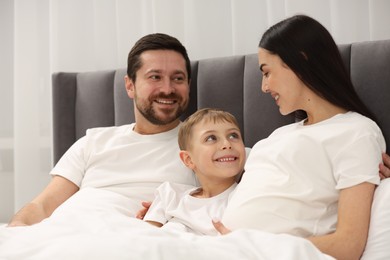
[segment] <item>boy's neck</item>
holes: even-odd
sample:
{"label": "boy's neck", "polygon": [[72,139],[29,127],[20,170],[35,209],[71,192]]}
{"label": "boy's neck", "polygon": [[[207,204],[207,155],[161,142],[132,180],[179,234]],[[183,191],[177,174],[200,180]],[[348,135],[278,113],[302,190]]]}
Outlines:
{"label": "boy's neck", "polygon": [[191,196],[199,198],[209,198],[214,197],[222,193],[228,189],[234,184],[235,184],[235,179],[233,179],[231,180],[219,183],[215,183],[207,185],[203,185],[193,193],[192,192]]}

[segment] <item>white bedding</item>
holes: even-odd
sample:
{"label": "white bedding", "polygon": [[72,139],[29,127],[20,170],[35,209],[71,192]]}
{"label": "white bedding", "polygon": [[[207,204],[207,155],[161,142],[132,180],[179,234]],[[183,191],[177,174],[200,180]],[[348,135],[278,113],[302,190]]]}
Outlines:
{"label": "white bedding", "polygon": [[0,227],[0,259],[117,259],[216,259],[268,259],[289,260],[293,259],[310,260],[321,259],[328,260],[333,258],[321,253],[308,240],[287,235],[276,235],[254,230],[239,230],[223,236],[200,236],[172,230],[165,230],[154,227],[140,220],[129,217],[130,213],[125,205],[130,202],[124,197],[108,191],[92,189],[84,189],[79,192],[53,213],[52,217],[38,224],[28,227],[18,227],[14,228]]}

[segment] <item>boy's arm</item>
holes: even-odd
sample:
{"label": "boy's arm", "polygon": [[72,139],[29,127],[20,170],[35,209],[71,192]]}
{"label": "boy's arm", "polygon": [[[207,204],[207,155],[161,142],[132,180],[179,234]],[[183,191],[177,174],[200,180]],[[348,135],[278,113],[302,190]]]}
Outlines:
{"label": "boy's arm", "polygon": [[162,227],[163,225],[164,224],[155,221],[151,221],[147,220],[144,222],[146,222],[157,227]]}
{"label": "boy's arm", "polygon": [[172,195],[174,198],[177,194],[171,189],[170,183],[165,182],[159,186],[155,192],[155,196],[152,203],[146,202],[142,202],[142,206],[145,207],[139,211],[136,216],[138,218],[142,218],[146,222],[158,227],[162,226],[169,220],[166,211],[168,210],[167,205],[167,201],[172,201]]}
{"label": "boy's arm", "polygon": [[37,223],[50,216],[56,208],[60,205],[75,193],[79,190],[79,187],[72,182],[60,176],[54,176],[50,182],[44,190],[34,199],[15,214],[11,220],[8,225],[10,227],[31,225]]}
{"label": "boy's arm", "polygon": [[145,201],[141,203],[143,207],[143,208],[139,210],[136,214],[136,218],[143,220],[144,217],[148,211],[152,203],[153,202],[147,201]]}

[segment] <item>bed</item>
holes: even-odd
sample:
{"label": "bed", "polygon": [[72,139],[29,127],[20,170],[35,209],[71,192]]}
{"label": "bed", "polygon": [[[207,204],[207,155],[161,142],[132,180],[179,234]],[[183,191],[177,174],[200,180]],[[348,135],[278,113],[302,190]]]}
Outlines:
{"label": "bed", "polygon": [[[0,259],[256,259],[334,259],[318,251],[311,243],[304,239],[284,234],[271,234],[256,230],[238,230],[227,235],[210,237],[157,229],[139,220],[128,217],[127,198],[115,193],[99,190],[81,190],[53,213],[52,217],[30,227],[20,227],[14,228],[0,227]],[[242,130],[246,146],[251,147],[259,140],[268,136],[275,128],[295,121],[294,115],[282,117],[272,99],[267,95],[262,95],[260,91],[261,76],[258,67],[256,54],[251,54],[191,61],[193,75],[191,86],[191,99],[189,108],[183,119],[200,107],[217,107],[227,110],[236,116]],[[54,163],[79,138],[85,134],[87,128],[128,124],[134,120],[132,100],[127,98],[123,80],[125,69],[112,70],[77,73],[66,73],[60,72],[53,74],[53,109]],[[377,117],[386,140],[390,141],[390,40],[382,40],[338,45],[341,53],[358,93]],[[388,245],[390,238],[390,180],[381,181],[375,193],[368,242],[362,260],[390,259],[390,251]]]}

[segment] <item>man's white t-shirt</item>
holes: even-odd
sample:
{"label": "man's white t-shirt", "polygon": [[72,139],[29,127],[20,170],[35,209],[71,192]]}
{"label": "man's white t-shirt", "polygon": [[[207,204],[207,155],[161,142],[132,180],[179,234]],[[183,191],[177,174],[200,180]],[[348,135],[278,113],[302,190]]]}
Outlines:
{"label": "man's white t-shirt", "polygon": [[191,195],[199,189],[198,187],[191,186],[175,183],[164,182],[156,191],[156,195],[150,208],[144,218],[144,220],[154,221],[163,224],[163,229],[172,229],[195,233],[201,235],[218,235],[218,233],[212,224],[212,219],[221,219],[227,204],[229,195],[230,195],[237,185],[236,183],[223,192],[211,198],[198,198]]}
{"label": "man's white t-shirt", "polygon": [[381,153],[385,151],[385,141],[380,129],[373,121],[355,112],[348,112],[312,125],[303,126],[303,121],[282,127],[276,130],[267,138],[258,142],[252,149],[245,166],[245,172],[242,179],[231,198],[222,221],[229,229],[246,228],[254,228],[275,233],[288,233],[304,237],[326,234],[335,230],[337,222],[338,199],[340,190],[365,182],[379,184],[378,166],[381,161]]}
{"label": "man's white t-shirt", "polygon": [[80,189],[91,188],[114,192],[131,199],[133,203],[129,207],[134,207],[133,212],[141,208],[141,201],[152,201],[154,197],[154,192],[161,183],[167,181],[191,185],[196,185],[195,175],[180,161],[177,137],[179,126],[167,132],[150,135],[142,135],[133,131],[135,124],[116,127],[109,127],[89,129],[84,137],[78,140],[64,155],[52,170],[50,174],[61,176],[75,183]]}

